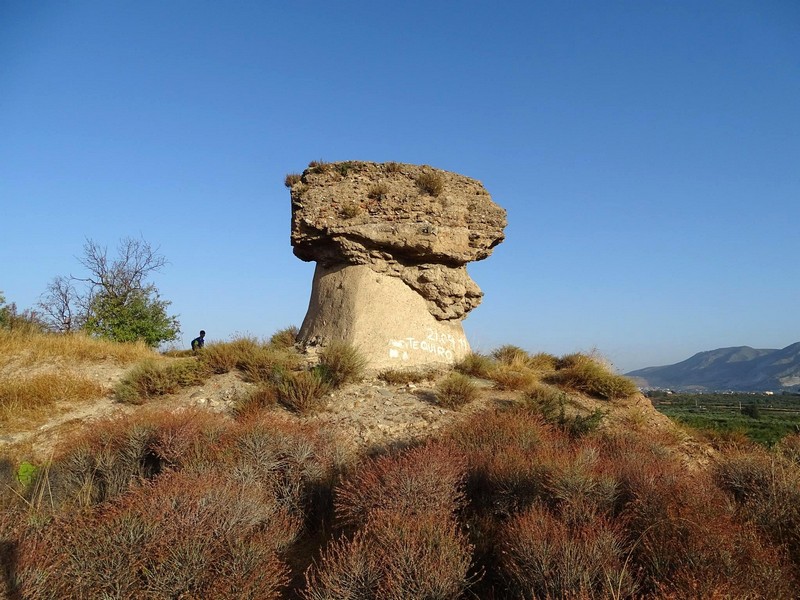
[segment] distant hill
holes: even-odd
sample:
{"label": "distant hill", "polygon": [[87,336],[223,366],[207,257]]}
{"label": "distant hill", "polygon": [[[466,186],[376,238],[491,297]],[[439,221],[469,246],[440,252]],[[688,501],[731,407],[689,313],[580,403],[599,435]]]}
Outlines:
{"label": "distant hill", "polygon": [[756,349],[746,346],[717,349],[698,353],[686,360],[672,365],[644,368],[625,374],[636,380],[640,387],[663,388],[686,391],[800,391],[800,341],[782,349]]}

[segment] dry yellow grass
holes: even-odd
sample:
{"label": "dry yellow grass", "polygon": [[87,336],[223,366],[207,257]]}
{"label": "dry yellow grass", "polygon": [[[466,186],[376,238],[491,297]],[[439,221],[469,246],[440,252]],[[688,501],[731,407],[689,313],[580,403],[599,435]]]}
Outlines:
{"label": "dry yellow grass", "polygon": [[65,365],[112,360],[123,365],[154,357],[158,354],[142,343],[122,343],[91,338],[82,334],[22,334],[12,331],[0,330],[0,368],[13,362],[19,368],[49,362],[58,362]]}
{"label": "dry yellow grass", "polygon": [[53,404],[59,401],[69,401],[74,402],[102,396],[106,390],[100,385],[84,377],[72,374],[50,372],[23,378],[6,378],[0,379],[0,423],[12,417],[33,417],[48,411]]}
{"label": "dry yellow grass", "polygon": [[536,373],[528,368],[524,363],[511,365],[507,364],[500,364],[489,372],[488,378],[494,381],[497,389],[511,391],[524,391],[533,385],[538,381],[538,377]]}

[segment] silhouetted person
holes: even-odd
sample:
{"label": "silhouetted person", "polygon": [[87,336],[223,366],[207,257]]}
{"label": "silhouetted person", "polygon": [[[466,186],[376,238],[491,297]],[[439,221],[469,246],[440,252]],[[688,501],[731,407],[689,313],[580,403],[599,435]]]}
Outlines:
{"label": "silhouetted person", "polygon": [[196,352],[204,347],[204,341],[205,331],[201,329],[199,337],[192,340],[191,344],[192,352]]}

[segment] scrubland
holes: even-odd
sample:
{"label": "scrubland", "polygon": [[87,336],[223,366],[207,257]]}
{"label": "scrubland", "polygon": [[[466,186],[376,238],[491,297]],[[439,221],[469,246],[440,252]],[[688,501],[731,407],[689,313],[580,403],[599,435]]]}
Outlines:
{"label": "scrubland", "polygon": [[[0,589],[8,598],[299,598],[304,599],[615,598],[794,598],[800,583],[800,435],[787,436],[770,451],[738,437],[703,442],[702,461],[685,451],[693,432],[647,417],[648,405],[630,381],[609,371],[598,357],[581,354],[557,357],[505,346],[488,355],[470,355],[447,374],[395,370],[376,375],[390,386],[410,386],[435,377],[430,401],[459,417],[426,437],[353,450],[307,416],[324,409],[326,394],[369,376],[356,349],[334,345],[312,365],[293,349],[291,328],[264,342],[248,338],[210,345],[199,355],[165,356],[120,345],[119,354],[98,350],[104,358],[127,366],[125,374],[108,393],[132,412],[99,421],[61,440],[48,459],[23,462],[10,456],[1,462]],[[36,358],[24,344],[0,352],[3,381],[22,380],[13,396],[0,387],[0,399],[11,421],[19,411],[41,416],[40,387],[25,391],[24,377],[9,377],[10,369],[34,368],[42,361],[75,367],[75,355],[52,349]],[[164,398],[209,378],[235,371],[253,386],[223,413],[194,408],[165,409]],[[58,399],[63,403],[84,401],[97,390]],[[31,348],[51,342],[36,338]]]}

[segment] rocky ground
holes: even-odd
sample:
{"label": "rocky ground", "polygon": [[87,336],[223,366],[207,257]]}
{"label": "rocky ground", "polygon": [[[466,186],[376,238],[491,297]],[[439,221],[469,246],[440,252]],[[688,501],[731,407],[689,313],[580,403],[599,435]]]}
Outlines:
{"label": "rocky ground", "polygon": [[[481,391],[477,400],[456,411],[440,407],[435,400],[435,378],[418,384],[391,385],[373,376],[330,393],[320,411],[308,416],[297,415],[279,406],[272,410],[283,412],[286,418],[317,424],[353,452],[404,444],[433,434],[454,421],[479,411],[513,403],[519,393],[496,390],[489,381],[477,380]],[[0,455],[17,460],[43,461],[49,458],[61,439],[92,426],[93,422],[155,407],[177,410],[195,408],[223,413],[233,418],[233,405],[236,399],[249,391],[253,384],[246,382],[235,372],[212,376],[202,385],[189,388],[141,406],[122,404],[113,400],[111,390],[127,369],[109,362],[86,366],[81,372],[104,386],[107,394],[89,401],[59,405],[39,420],[20,420],[0,425]],[[710,450],[679,429],[666,417],[655,410],[645,397],[637,395],[628,400],[609,402],[574,396],[569,412],[587,414],[598,407],[606,413],[602,426],[614,430],[647,428],[653,435],[672,439],[676,451],[684,456],[689,466],[705,464],[710,456]]]}

